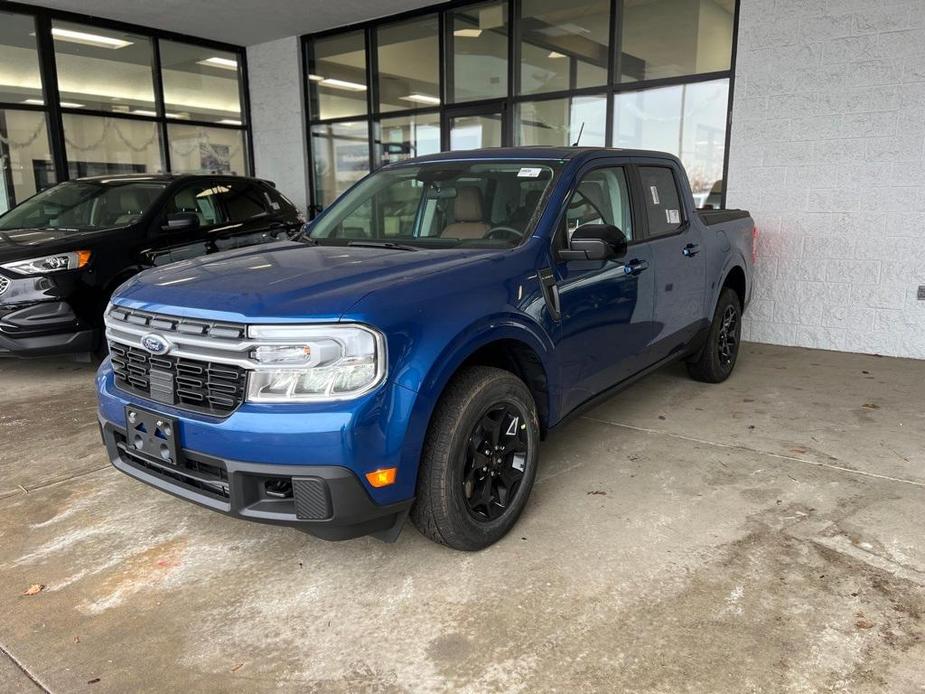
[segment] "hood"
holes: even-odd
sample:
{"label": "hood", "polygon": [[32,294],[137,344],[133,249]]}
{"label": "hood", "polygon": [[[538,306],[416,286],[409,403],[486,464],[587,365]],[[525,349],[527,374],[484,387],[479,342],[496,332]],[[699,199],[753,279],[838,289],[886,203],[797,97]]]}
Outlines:
{"label": "hood", "polygon": [[36,228],[23,228],[25,229],[0,230],[0,264],[20,260],[44,256],[67,251],[80,250],[85,246],[99,241],[101,236],[108,234],[112,229],[76,230],[70,229]]}
{"label": "hood", "polygon": [[336,320],[366,294],[407,278],[442,273],[499,253],[498,249],[422,249],[415,251],[392,250],[383,248],[315,246],[289,241],[235,250],[146,271],[130,280],[117,291],[114,302],[128,307],[174,315],[235,322],[295,322],[309,318],[316,320]]}

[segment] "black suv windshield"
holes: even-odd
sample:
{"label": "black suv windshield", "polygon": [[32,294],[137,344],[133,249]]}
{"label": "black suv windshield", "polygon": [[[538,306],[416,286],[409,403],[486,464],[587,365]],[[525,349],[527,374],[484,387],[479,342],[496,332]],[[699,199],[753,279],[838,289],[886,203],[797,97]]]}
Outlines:
{"label": "black suv windshield", "polygon": [[423,247],[511,247],[531,233],[538,206],[558,167],[558,163],[494,161],[435,161],[381,170],[367,178],[339,199],[311,228],[310,238],[319,244],[386,244],[391,248],[414,246]]}
{"label": "black suv windshield", "polygon": [[157,181],[81,181],[77,180],[59,184],[30,198],[0,217],[0,230],[10,230],[28,228],[51,228],[64,231],[101,229],[126,226],[139,220],[158,198],[168,184]]}

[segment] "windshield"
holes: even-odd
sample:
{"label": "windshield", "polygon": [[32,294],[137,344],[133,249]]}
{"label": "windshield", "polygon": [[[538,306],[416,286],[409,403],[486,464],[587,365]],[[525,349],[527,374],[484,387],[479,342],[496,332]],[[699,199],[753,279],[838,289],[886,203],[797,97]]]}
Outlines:
{"label": "windshield", "polygon": [[66,231],[71,230],[76,231],[109,228],[129,225],[139,220],[157,199],[166,187],[166,182],[142,181],[122,182],[72,181],[59,184],[30,198],[0,217],[0,230],[10,230],[26,228],[48,228]]}
{"label": "windshield", "polygon": [[386,243],[426,247],[507,247],[515,245],[530,234],[535,212],[559,164],[528,162],[435,162],[382,170],[367,178],[339,199],[311,228],[310,237],[320,244]]}

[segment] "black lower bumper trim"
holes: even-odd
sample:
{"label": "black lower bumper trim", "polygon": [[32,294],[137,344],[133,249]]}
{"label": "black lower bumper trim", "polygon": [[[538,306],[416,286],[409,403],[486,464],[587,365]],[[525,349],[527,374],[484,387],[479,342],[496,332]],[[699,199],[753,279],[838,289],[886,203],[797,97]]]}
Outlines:
{"label": "black lower bumper trim", "polygon": [[96,348],[97,342],[97,332],[91,329],[74,332],[28,337],[14,337],[0,332],[0,356],[25,357],[39,357],[73,353],[90,352]]}
{"label": "black lower bumper trim", "polygon": [[183,449],[182,462],[172,465],[140,453],[127,443],[124,430],[105,420],[101,420],[103,439],[112,464],[122,472],[170,494],[234,517],[264,523],[295,527],[325,540],[343,540],[369,535],[388,541],[396,540],[414,499],[386,506],[375,504],[354,472],[344,467],[257,464],[218,458]]}

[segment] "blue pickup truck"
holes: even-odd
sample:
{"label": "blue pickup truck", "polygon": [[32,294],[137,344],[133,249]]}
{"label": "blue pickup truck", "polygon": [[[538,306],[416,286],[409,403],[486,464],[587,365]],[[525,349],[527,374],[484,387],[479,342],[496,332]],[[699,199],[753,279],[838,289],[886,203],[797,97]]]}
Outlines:
{"label": "blue pickup truck", "polygon": [[522,514],[537,472],[539,442],[563,421],[662,365],[684,359],[692,378],[717,384],[729,376],[737,361],[742,313],[750,297],[755,226],[746,211],[696,211],[684,168],[674,156],[647,151],[527,147],[443,153],[388,166],[364,178],[313,221],[298,239],[186,261],[137,274],[115,293],[105,318],[110,355],[98,371],[99,417],[106,447],[114,467],[159,489],[238,518],[298,527],[326,540],[370,535],[394,541],[408,515],[425,536],[455,549],[478,550],[502,538]]}

